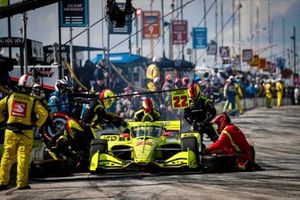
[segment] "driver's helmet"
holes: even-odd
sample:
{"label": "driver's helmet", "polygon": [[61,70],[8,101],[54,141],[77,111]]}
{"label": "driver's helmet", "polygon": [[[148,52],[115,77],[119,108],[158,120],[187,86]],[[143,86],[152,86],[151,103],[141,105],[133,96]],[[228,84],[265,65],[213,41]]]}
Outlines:
{"label": "driver's helmet", "polygon": [[61,92],[65,91],[65,90],[67,86],[67,82],[66,84],[65,80],[61,79],[59,80],[57,80],[55,84],[55,90],[57,91],[61,91]]}
{"label": "driver's helmet", "polygon": [[216,124],[218,128],[217,127],[217,131],[220,135],[221,132],[225,127],[231,123],[231,120],[229,116],[224,112],[220,114],[213,118],[210,122],[210,123],[215,124]]}
{"label": "driver's helmet", "polygon": [[200,84],[194,83],[192,83],[188,88],[188,92],[189,96],[193,103],[194,102],[195,102],[200,98],[201,94],[201,89],[199,85]]}
{"label": "driver's helmet", "polygon": [[100,93],[100,94],[99,98],[101,102],[101,104],[102,102],[104,106],[107,110],[108,109],[112,106],[115,101],[115,95],[111,90],[107,89],[106,89],[104,90]]}
{"label": "driver's helmet", "polygon": [[34,77],[28,74],[25,74],[21,76],[18,82],[18,86],[23,87],[32,88],[32,87],[34,84]]}
{"label": "driver's helmet", "polygon": [[153,107],[153,102],[152,98],[147,98],[143,100],[142,105],[143,108],[146,113],[150,113],[153,109],[154,105]]}

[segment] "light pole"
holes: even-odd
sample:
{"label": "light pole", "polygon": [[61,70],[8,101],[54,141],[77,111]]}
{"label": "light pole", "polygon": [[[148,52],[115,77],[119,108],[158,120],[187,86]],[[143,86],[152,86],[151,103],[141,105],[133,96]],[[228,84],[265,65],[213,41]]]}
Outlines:
{"label": "light pole", "polygon": [[162,19],[162,38],[163,36],[162,40],[163,39],[162,43],[163,53],[163,58],[165,58],[165,40],[164,25],[165,25],[164,20],[164,5],[163,0],[161,0],[161,4],[162,14],[161,21]]}
{"label": "light pole", "polygon": [[291,38],[293,41],[293,48],[294,64],[293,79],[293,87],[295,87],[296,71],[296,55],[297,57],[296,52],[296,30],[294,25],[293,30],[293,36]]}
{"label": "light pole", "polygon": [[27,23],[28,17],[27,19],[27,14],[25,11],[23,14],[23,37],[24,41],[23,52],[23,57],[24,61],[23,61],[25,69],[25,73],[28,73],[28,59],[27,44]]}

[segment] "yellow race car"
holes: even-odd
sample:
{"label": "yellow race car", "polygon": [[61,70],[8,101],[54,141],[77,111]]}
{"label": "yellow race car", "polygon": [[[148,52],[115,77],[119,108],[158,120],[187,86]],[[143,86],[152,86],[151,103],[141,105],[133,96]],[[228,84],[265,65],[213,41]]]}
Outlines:
{"label": "yellow race car", "polygon": [[113,133],[105,133],[99,134],[99,138],[92,140],[90,148],[90,173],[96,173],[106,171],[130,169],[141,170],[172,169],[190,169],[195,170],[199,168],[200,164],[201,140],[200,134],[197,132],[186,132],[180,133],[180,123],[179,119],[174,121],[141,122],[128,122],[130,131],[129,133],[123,133],[119,134]]}

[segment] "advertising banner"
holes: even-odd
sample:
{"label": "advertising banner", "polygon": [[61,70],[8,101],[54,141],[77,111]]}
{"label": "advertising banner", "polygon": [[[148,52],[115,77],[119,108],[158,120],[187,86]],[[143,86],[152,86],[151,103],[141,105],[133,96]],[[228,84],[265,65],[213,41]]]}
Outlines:
{"label": "advertising banner", "polygon": [[187,20],[174,20],[171,22],[172,40],[172,44],[186,44],[188,41],[188,24]]}
{"label": "advertising banner", "polygon": [[228,46],[221,46],[223,47],[219,47],[219,53],[222,58],[226,58],[230,57],[230,50]]}
{"label": "advertising banner", "polygon": [[251,60],[251,66],[259,66],[260,61],[259,57],[260,56],[256,54],[255,56],[254,54]]}
{"label": "advertising banner", "polygon": [[203,49],[207,48],[207,28],[205,27],[196,27],[196,28],[194,27],[192,31],[193,37],[193,48],[196,49]]}
{"label": "advertising banner", "polygon": [[61,15],[60,22],[60,27],[84,27],[88,26],[88,7],[88,0],[63,0],[65,1],[60,1],[59,5],[60,15]]}
{"label": "advertising banner", "polygon": [[267,63],[265,58],[260,58],[259,61],[259,68],[261,69],[265,69],[263,70],[267,69]]}
{"label": "advertising banner", "polygon": [[[125,18],[125,26],[123,27],[116,27],[110,20],[108,23],[108,28],[109,34],[130,34],[132,31],[132,15],[126,15]],[[126,9],[125,8],[125,5],[127,4],[123,3],[117,3],[118,7],[122,10]]]}
{"label": "advertising banner", "polygon": [[242,53],[242,61],[245,62],[250,62],[252,60],[253,54],[253,50],[251,49],[244,49]]}
{"label": "advertising banner", "polygon": [[207,55],[217,55],[217,46],[218,46],[216,41],[213,41],[212,39],[208,45],[207,51]]}
{"label": "advertising banner", "polygon": [[160,37],[160,11],[144,11],[142,15],[143,17],[143,38],[146,39],[156,39]]}

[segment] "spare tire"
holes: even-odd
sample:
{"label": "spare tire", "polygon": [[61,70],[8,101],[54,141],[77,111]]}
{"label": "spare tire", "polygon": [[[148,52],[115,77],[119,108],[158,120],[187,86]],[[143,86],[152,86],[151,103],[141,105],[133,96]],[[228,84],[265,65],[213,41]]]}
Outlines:
{"label": "spare tire", "polygon": [[204,155],[201,160],[202,168],[204,172],[212,173],[213,172],[232,172],[237,170],[237,159],[236,155]]}

